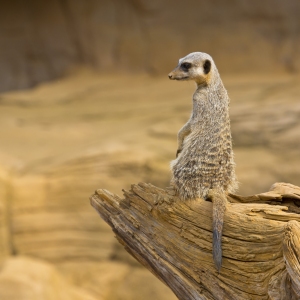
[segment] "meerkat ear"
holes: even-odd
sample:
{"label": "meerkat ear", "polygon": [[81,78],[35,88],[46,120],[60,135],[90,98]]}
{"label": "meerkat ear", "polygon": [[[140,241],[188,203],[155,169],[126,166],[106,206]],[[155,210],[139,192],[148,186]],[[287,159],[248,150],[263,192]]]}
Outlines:
{"label": "meerkat ear", "polygon": [[211,68],[211,64],[210,60],[205,60],[204,65],[203,63],[204,74],[208,74],[210,72]]}

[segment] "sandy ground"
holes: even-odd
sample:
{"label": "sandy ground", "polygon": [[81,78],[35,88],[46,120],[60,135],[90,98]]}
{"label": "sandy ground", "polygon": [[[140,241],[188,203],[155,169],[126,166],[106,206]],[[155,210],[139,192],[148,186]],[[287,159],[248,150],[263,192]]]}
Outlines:
{"label": "sandy ground", "polygon": [[[194,84],[189,82],[173,82],[164,77],[150,77],[146,75],[99,75],[87,70],[80,70],[76,74],[54,82],[41,85],[29,90],[0,94],[0,147],[1,211],[2,217],[0,254],[4,257],[14,254],[29,256],[53,263],[61,274],[72,284],[78,285],[100,299],[137,299],[135,295],[121,296],[113,287],[133,292],[134,287],[143,281],[152,282],[152,275],[136,265],[115,241],[111,232],[89,205],[88,197],[96,188],[105,188],[120,195],[123,188],[129,189],[131,184],[144,181],[163,187],[169,186],[169,164],[176,154],[176,134],[190,116]],[[224,82],[231,99],[231,119],[238,178],[240,182],[239,194],[251,194],[266,191],[274,182],[287,181],[300,186],[300,77],[282,74],[256,75],[224,76]],[[153,291],[161,291],[156,293],[154,299],[171,299],[162,285],[154,279],[150,290],[140,289],[144,298],[153,297]],[[114,268],[119,275],[101,276]]]}

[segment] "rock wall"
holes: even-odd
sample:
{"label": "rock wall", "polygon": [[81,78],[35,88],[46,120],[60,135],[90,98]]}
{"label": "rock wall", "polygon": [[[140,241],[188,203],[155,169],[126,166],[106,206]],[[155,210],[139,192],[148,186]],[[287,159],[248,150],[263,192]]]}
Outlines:
{"label": "rock wall", "polygon": [[105,300],[99,297],[95,298],[82,289],[75,286],[71,285],[56,271],[55,267],[45,262],[24,257],[19,257],[17,258],[10,258],[6,260],[1,264],[0,283],[0,298],[4,300],[23,300],[30,299],[34,300],[38,299],[43,300],[55,300],[59,299],[70,300]]}
{"label": "rock wall", "polygon": [[[191,96],[194,90],[194,83],[170,81],[166,76],[132,75],[103,75],[85,70],[66,78],[23,91],[13,91],[0,94],[0,290],[0,299],[44,300],[57,299],[89,299],[85,294],[90,295],[91,299],[114,300],[152,299],[161,300],[175,300],[175,296],[149,272],[138,265],[119,244],[107,224],[102,221],[91,206],[88,198],[96,189],[104,188],[122,196],[122,188],[129,190],[130,184],[142,181],[164,188],[168,186],[170,181],[169,163],[175,156],[177,145],[176,134],[189,117],[191,109]],[[231,121],[238,178],[241,183],[239,193],[243,195],[265,192],[275,182],[285,181],[299,186],[300,112],[300,76],[274,73],[266,77],[258,76],[222,76],[231,98]],[[67,286],[61,291],[62,284]]]}
{"label": "rock wall", "polygon": [[23,88],[61,76],[67,71],[78,65],[87,65],[104,72],[114,73],[125,70],[129,72],[144,71],[152,73],[166,73],[172,68],[179,58],[191,51],[204,51],[212,54],[222,72],[260,72],[297,71],[300,66],[299,48],[300,44],[300,2],[296,0],[278,1],[267,0],[262,2],[258,0],[248,1],[226,0],[228,1],[180,0],[145,1],[141,0],[114,1],[106,0],[73,1],[67,0],[39,1],[35,0],[1,1],[0,20],[0,91]]}
{"label": "rock wall", "polygon": [[10,226],[11,217],[10,212],[10,196],[11,198],[10,191],[10,185],[8,182],[8,177],[5,173],[5,171],[0,168],[0,262],[10,254],[12,253],[11,245]]}

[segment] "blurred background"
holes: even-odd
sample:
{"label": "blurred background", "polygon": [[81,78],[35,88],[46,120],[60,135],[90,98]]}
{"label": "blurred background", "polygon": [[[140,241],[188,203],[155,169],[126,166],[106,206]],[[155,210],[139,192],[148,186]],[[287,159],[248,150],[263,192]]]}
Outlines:
{"label": "blurred background", "polygon": [[169,162],[175,157],[177,132],[188,119],[192,105],[191,98],[195,87],[193,83],[168,81],[167,75],[177,64],[179,58],[195,51],[207,52],[213,56],[231,99],[231,120],[238,177],[240,184],[239,194],[252,194],[267,191],[273,183],[283,181],[300,185],[300,2],[296,0],[279,1],[217,0],[172,0],[153,1],[137,0],[85,0],[20,1],[1,1],[0,21],[0,296],[2,300],[52,299],[123,300],[148,299],[167,300],[176,299],[167,288],[129,256],[117,242],[111,230],[99,217],[89,204],[89,197],[97,188],[105,188],[122,196],[121,189],[130,189],[130,185],[141,181],[150,182],[160,187],[169,186]]}

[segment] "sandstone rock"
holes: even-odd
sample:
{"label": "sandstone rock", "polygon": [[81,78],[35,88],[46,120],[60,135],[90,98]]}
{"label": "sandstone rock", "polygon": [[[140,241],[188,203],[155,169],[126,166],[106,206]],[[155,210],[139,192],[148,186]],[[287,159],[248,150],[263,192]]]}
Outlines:
{"label": "sandstone rock", "polygon": [[11,222],[10,200],[11,194],[11,187],[8,175],[1,167],[0,169],[0,262],[6,257],[11,254],[12,249],[11,248],[11,232],[10,228]]}
{"label": "sandstone rock", "polygon": [[[97,300],[93,297],[85,291],[69,284],[55,269],[54,267],[47,263],[30,258],[22,257],[16,258],[9,258],[2,262],[0,274],[0,298],[3,300],[59,300]],[[99,296],[97,299],[101,299]]]}
{"label": "sandstone rock", "polygon": [[112,300],[126,300],[145,299],[168,300],[177,299],[171,291],[148,271],[140,266],[140,264],[133,266],[114,260],[109,262],[91,262],[83,261],[79,263],[77,262],[63,262],[58,265],[60,271],[67,279],[75,285],[80,287],[97,297],[97,299]]}
{"label": "sandstone rock", "polygon": [[237,1],[232,6],[232,2],[219,0],[212,2],[189,0],[183,2],[179,0],[173,1],[169,0],[148,2],[140,0],[116,1],[103,0],[99,1],[62,1],[54,0],[43,3],[33,0],[4,3],[0,13],[0,63],[2,71],[0,75],[0,91],[29,87],[38,83],[63,76],[67,71],[79,65],[87,65],[103,72],[122,71],[145,71],[149,73],[167,74],[179,58],[192,51],[206,51],[214,56],[221,73],[248,72],[255,74],[263,71],[276,72],[283,71],[294,72],[298,70],[300,63],[298,34],[300,26],[298,21],[300,6],[298,0],[278,1],[267,0],[262,3],[258,0],[250,1],[252,3]]}

